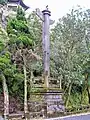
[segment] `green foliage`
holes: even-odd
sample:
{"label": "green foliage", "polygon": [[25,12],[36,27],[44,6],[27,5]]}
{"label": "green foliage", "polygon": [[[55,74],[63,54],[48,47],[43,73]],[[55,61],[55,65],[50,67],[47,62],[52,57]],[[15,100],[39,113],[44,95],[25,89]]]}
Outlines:
{"label": "green foliage", "polygon": [[18,45],[22,43],[24,46],[28,47],[27,46],[29,47],[33,45],[33,38],[32,40],[33,36],[31,34],[26,20],[24,11],[20,8],[18,8],[16,18],[14,19],[9,20],[8,23],[7,28],[7,32],[10,38],[11,37],[14,35],[16,35],[15,38],[16,40],[13,41],[16,42],[17,46]]}
{"label": "green foliage", "polygon": [[[31,40],[33,39],[31,39],[27,36],[25,34],[21,34],[18,38],[19,42],[25,44],[23,45],[30,46],[28,45],[32,46],[33,41]],[[17,42],[18,42],[18,41],[17,40]]]}
{"label": "green foliage", "polygon": [[5,5],[3,4],[7,3],[7,0],[0,0],[0,4]]}
{"label": "green foliage", "polygon": [[34,12],[31,14],[30,14],[27,20],[30,32],[32,34],[34,41],[34,43],[33,48],[36,53],[40,55],[42,55],[42,24],[40,20],[38,18]]}
{"label": "green foliage", "polygon": [[[25,22],[25,21],[20,20],[16,19],[12,19],[12,20],[8,22],[7,30],[8,34],[14,34],[12,33],[18,34],[18,32],[21,33],[21,32],[25,33],[29,33],[28,27],[26,23]],[[10,29],[11,27],[11,31]],[[15,30],[16,30],[16,31],[15,32]]]}
{"label": "green foliage", "polygon": [[25,14],[25,13],[20,6],[19,8],[18,6],[16,18],[19,20],[26,21]]}
{"label": "green foliage", "polygon": [[[10,54],[8,43],[9,43],[9,39],[5,31],[0,27],[0,73],[3,73],[6,78],[7,82],[6,80],[9,90],[9,94],[15,96],[15,95],[22,96],[23,94],[23,74],[20,73],[20,75],[18,72],[15,64],[12,64],[11,57],[11,52]],[[2,88],[0,85],[0,93],[2,92]],[[2,86],[1,82],[2,84],[2,80],[0,78],[0,83]]]}
{"label": "green foliage", "polygon": [[[5,73],[7,78],[7,82],[9,86],[9,93],[13,95],[20,95],[18,96],[23,97],[24,87],[24,80],[23,63],[24,65],[23,59],[23,55],[25,55],[26,62],[27,76],[27,80],[31,79],[30,78],[30,74],[31,70],[33,71],[37,71],[38,74],[41,74],[41,69],[42,63],[37,62],[37,66],[35,66],[36,62],[33,60],[32,59],[33,56],[30,54],[29,56],[30,49],[34,50],[37,54],[37,52],[40,53],[39,49],[38,51],[39,46],[41,47],[39,43],[39,42],[41,39],[41,33],[39,33],[39,28],[37,27],[41,24],[38,23],[40,22],[35,20],[32,26],[32,21],[31,19],[27,19],[26,20],[24,11],[20,8],[18,8],[16,18],[14,19],[9,19],[8,22],[7,27],[7,31],[9,39],[8,43],[8,47],[11,54],[11,60],[13,61],[12,63],[16,68],[11,72],[13,73],[9,73],[12,71],[6,69]],[[30,94],[30,88],[28,88],[28,94]],[[37,49],[36,47],[37,45]],[[31,55],[31,59],[30,57]],[[19,60],[20,58],[20,62]],[[36,26],[33,26],[34,25]],[[13,76],[10,76],[11,75]]]}
{"label": "green foliage", "polygon": [[[84,10],[80,8],[76,9],[72,9],[70,13],[60,19],[59,20],[55,27],[52,31],[51,38],[52,41],[51,42],[52,47],[51,48],[51,75],[52,77],[56,77],[58,80],[59,76],[62,81],[62,87],[65,91],[65,95],[68,96],[69,91],[71,95],[72,95],[74,90],[74,95],[76,92],[80,94],[78,89],[74,89],[75,87],[73,86],[77,86],[78,88],[84,84],[85,78],[84,74],[82,74],[84,70],[84,72],[88,73],[89,76],[90,74],[90,67],[88,60],[89,62],[90,57],[89,52],[90,54],[89,48],[90,50],[90,40],[89,35],[86,35],[86,30],[89,28],[90,24],[89,10],[82,11]],[[78,98],[77,97],[78,95],[76,96],[77,102],[76,100],[77,104],[80,103],[80,99]],[[69,89],[70,84],[72,84],[72,88],[70,92]],[[73,97],[71,99],[70,97],[68,98],[73,100],[72,101],[74,100]],[[88,83],[89,85],[89,80]],[[74,104],[76,103],[71,103]]]}
{"label": "green foliage", "polygon": [[0,52],[1,52],[3,48],[4,50],[4,43],[3,45],[2,41],[0,41]]}

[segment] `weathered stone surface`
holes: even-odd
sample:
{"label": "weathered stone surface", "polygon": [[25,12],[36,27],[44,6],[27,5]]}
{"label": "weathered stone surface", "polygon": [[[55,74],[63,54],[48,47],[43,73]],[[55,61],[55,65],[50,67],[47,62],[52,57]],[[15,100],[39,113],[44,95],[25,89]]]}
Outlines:
{"label": "weathered stone surface", "polygon": [[[48,90],[50,91],[46,92],[39,94],[41,93],[37,94],[36,95],[35,97],[33,92],[32,97],[33,98],[37,98],[37,96],[39,96],[38,99],[40,96],[40,100],[37,101],[39,102],[36,102],[30,101],[29,103],[29,107],[30,115],[32,118],[36,117],[36,118],[41,116],[48,117],[49,117],[49,113],[50,115],[54,115],[60,113],[64,113],[65,111],[63,98],[62,100],[62,92],[57,90],[56,91],[54,90]],[[35,99],[33,100],[35,101]]]}
{"label": "weathered stone surface", "polygon": [[45,101],[47,102],[47,113],[51,113],[52,111],[52,113],[59,112],[64,112],[65,111],[64,104],[62,97],[62,96],[61,92],[57,91],[51,91],[47,93],[45,97]]}

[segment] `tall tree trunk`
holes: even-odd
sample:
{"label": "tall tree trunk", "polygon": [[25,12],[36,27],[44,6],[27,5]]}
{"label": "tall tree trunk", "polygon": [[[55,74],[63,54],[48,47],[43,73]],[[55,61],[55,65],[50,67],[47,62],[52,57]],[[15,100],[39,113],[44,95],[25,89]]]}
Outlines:
{"label": "tall tree trunk", "polygon": [[62,75],[58,78],[59,80],[59,86],[61,90],[62,88]]}
{"label": "tall tree trunk", "polygon": [[68,106],[70,95],[71,94],[72,82],[69,86],[68,93],[66,101],[66,108]]}
{"label": "tall tree trunk", "polygon": [[4,99],[4,120],[8,120],[9,110],[9,99],[8,88],[6,83],[6,79],[4,75],[2,73],[1,75],[3,82],[3,87]]}
{"label": "tall tree trunk", "polygon": [[90,103],[90,87],[88,83],[88,73],[86,73],[85,78],[85,80],[87,87],[88,99],[89,105]]}
{"label": "tall tree trunk", "polygon": [[60,90],[61,88],[62,90],[62,86],[61,83],[62,85],[61,78],[60,79]]}
{"label": "tall tree trunk", "polygon": [[84,102],[85,94],[84,96],[85,92],[85,91],[87,91],[86,88],[87,90],[87,86],[86,83],[83,83],[81,94],[81,102],[79,103],[83,104]]}
{"label": "tall tree trunk", "polygon": [[33,77],[33,71],[31,70],[30,82],[30,87],[32,90],[33,83],[33,79],[34,75]]}
{"label": "tall tree trunk", "polygon": [[87,87],[88,97],[88,101],[90,105],[90,87],[88,85]]}
{"label": "tall tree trunk", "polygon": [[24,66],[23,64],[24,76],[24,110],[25,116],[25,120],[27,120],[28,107],[27,98],[27,81],[26,68],[26,61],[25,56],[23,56]]}

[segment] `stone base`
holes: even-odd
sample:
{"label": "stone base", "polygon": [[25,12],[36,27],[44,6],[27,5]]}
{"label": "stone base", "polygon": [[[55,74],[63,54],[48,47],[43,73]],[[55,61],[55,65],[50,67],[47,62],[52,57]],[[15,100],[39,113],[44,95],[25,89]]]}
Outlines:
{"label": "stone base", "polygon": [[[65,111],[64,103],[62,98],[63,92],[60,90],[52,89],[54,90],[47,90],[43,92],[39,93],[31,93],[32,98],[34,98],[34,101],[30,101],[29,105],[30,117],[33,118],[37,118],[42,117],[44,118],[57,116],[57,117],[61,115],[62,117],[62,115]],[[39,99],[36,103],[36,99],[39,98]]]}
{"label": "stone base", "polygon": [[55,114],[53,115],[60,113],[64,113],[65,111],[64,103],[62,98],[63,92],[62,92],[58,90],[49,90],[45,95],[45,101],[47,105],[46,109],[47,113],[47,117],[48,115],[52,115]]}

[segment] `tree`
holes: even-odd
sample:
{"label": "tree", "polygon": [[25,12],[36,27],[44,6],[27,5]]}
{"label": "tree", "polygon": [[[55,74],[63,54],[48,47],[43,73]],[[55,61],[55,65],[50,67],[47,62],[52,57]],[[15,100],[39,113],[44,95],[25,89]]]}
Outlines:
{"label": "tree", "polygon": [[12,58],[15,63],[16,63],[17,67],[17,68],[19,71],[19,72],[24,74],[24,107],[25,119],[27,119],[27,115],[26,115],[28,112],[27,97],[27,83],[30,76],[31,75],[27,75],[27,73],[30,73],[31,69],[31,62],[35,60],[39,59],[38,55],[34,54],[33,47],[35,42],[34,41],[34,37],[28,26],[24,11],[20,8],[18,8],[17,12],[16,19],[13,19],[8,22],[7,28],[7,32],[10,39],[9,43],[10,45],[9,47],[12,54]]}
{"label": "tree", "polygon": [[8,40],[7,34],[6,33],[1,27],[0,25],[0,78],[2,81],[3,88],[4,100],[4,118],[5,120],[9,119],[7,118],[9,114],[9,98],[8,89],[5,76],[5,70],[8,69],[6,68],[10,66],[10,64],[9,53],[6,48],[6,44]]}
{"label": "tree", "polygon": [[84,78],[82,74],[83,68],[84,67],[82,67],[85,61],[87,61],[88,57],[87,51],[86,40],[86,30],[89,26],[88,22],[89,22],[90,17],[89,16],[89,10],[83,11],[83,9],[80,8],[76,9],[72,9],[70,13],[60,19],[59,20],[59,21],[55,27],[52,31],[51,40],[52,38],[51,45],[52,43],[51,52],[51,76],[56,77],[61,76],[62,82],[62,87],[65,91],[67,97],[65,97],[66,106],[68,106],[70,99],[69,100],[71,93],[76,92],[74,88],[76,86],[77,88],[77,86],[81,87],[84,80]]}
{"label": "tree", "polygon": [[0,0],[0,4],[2,4],[3,5],[7,3],[7,0]]}
{"label": "tree", "polygon": [[[29,16],[27,20],[28,21],[28,25],[31,33],[32,33],[34,41],[33,49],[34,53],[35,53],[41,57],[41,59],[43,54],[42,53],[42,21],[40,20],[39,19],[36,14],[35,12],[32,12]],[[37,61],[36,64],[33,64],[32,62],[32,72],[33,72],[35,76],[41,76],[42,74],[43,67],[42,66],[42,61]]]}

